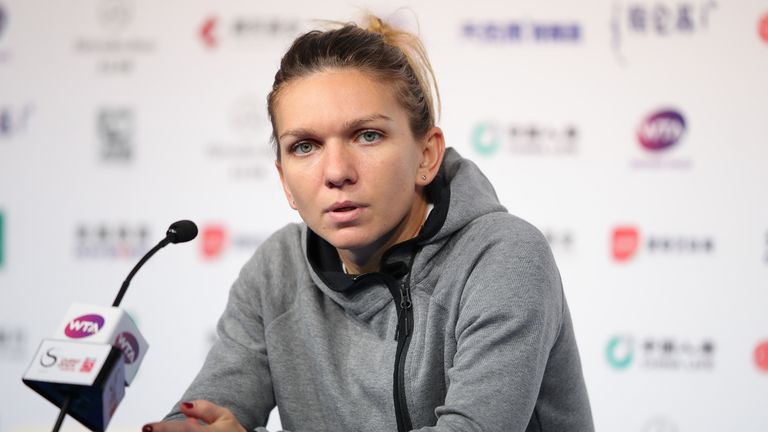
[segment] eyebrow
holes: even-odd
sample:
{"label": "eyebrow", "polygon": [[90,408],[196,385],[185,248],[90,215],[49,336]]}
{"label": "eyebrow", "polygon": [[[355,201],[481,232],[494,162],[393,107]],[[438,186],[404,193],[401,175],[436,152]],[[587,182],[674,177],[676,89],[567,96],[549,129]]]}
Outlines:
{"label": "eyebrow", "polygon": [[[343,125],[344,130],[353,130],[373,121],[378,120],[383,120],[391,122],[391,118],[383,114],[374,114],[345,122]],[[297,137],[311,135],[316,135],[312,129],[304,128],[295,128],[297,129],[292,129],[285,132],[278,137],[278,141],[287,136],[293,136]]]}

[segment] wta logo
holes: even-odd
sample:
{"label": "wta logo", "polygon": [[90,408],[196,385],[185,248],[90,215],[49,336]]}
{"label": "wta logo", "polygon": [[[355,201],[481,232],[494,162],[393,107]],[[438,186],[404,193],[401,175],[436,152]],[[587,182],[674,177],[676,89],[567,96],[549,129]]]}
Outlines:
{"label": "wta logo", "polygon": [[122,351],[126,364],[131,364],[136,361],[139,356],[139,347],[137,339],[130,332],[124,332],[119,334],[115,340],[114,345]]}
{"label": "wta logo", "polygon": [[103,326],[105,321],[102,316],[95,314],[90,314],[86,315],[83,315],[72,320],[68,323],[65,329],[65,333],[67,337],[76,339],[90,336],[99,332]]}
{"label": "wta logo", "polygon": [[645,118],[637,130],[637,138],[642,147],[650,151],[659,151],[667,149],[678,143],[686,131],[686,122],[683,116],[679,112],[672,110],[663,110],[654,113]]}

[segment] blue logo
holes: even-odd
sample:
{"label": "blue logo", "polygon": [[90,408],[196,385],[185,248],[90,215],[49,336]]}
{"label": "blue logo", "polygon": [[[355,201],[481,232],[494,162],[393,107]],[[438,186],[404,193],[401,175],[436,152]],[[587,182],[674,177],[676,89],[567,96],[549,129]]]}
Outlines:
{"label": "blue logo", "polygon": [[[33,106],[30,104],[17,107],[0,106],[0,138],[7,137],[11,137],[26,130],[28,124],[33,112]],[[2,53],[0,53],[0,62],[2,59]]]}
{"label": "blue logo", "polygon": [[572,43],[580,41],[582,32],[581,25],[573,22],[560,23],[528,21],[516,21],[502,22],[485,21],[481,22],[465,22],[462,26],[462,33],[465,38],[472,40],[488,42],[498,42],[521,43],[525,42],[546,43]]}

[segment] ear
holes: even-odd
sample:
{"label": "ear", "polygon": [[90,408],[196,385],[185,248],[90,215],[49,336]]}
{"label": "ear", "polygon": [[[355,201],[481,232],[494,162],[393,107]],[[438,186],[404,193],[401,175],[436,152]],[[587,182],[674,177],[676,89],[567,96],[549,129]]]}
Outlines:
{"label": "ear", "polygon": [[421,150],[421,158],[417,175],[416,184],[421,186],[425,186],[432,182],[438,172],[442,162],[445,151],[445,144],[443,132],[439,127],[432,127],[426,134],[423,140],[423,146]]}
{"label": "ear", "polygon": [[284,175],[280,161],[276,160],[275,162],[275,166],[278,172],[279,176],[282,186],[290,207],[295,210],[297,210],[297,207],[295,201],[292,196],[292,194],[286,181]]}

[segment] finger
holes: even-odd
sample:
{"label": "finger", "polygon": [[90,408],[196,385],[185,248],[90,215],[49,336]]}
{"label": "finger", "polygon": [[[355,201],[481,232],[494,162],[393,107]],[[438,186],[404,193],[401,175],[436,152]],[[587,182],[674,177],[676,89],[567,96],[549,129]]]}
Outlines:
{"label": "finger", "polygon": [[191,421],[173,421],[150,423],[143,425],[142,432],[202,432],[203,428],[198,424],[196,420]]}
{"label": "finger", "polygon": [[212,424],[219,419],[226,416],[232,416],[232,413],[227,409],[205,400],[193,400],[195,401],[184,402],[180,405],[181,411],[186,416],[202,420],[208,424]]}

